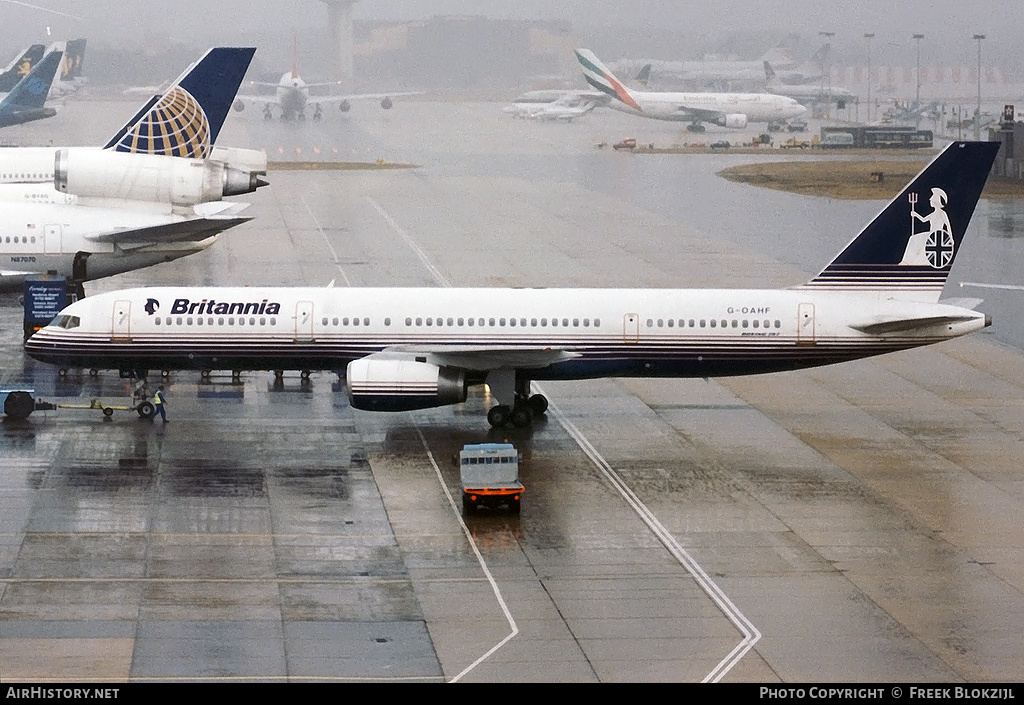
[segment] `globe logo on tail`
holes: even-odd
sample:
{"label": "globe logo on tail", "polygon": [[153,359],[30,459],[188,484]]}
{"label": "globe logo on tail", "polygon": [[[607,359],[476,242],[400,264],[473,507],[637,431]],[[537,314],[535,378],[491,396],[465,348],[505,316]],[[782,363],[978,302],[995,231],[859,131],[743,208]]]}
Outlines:
{"label": "globe logo on tail", "polygon": [[202,107],[190,93],[179,86],[174,86],[154,105],[152,109],[119,140],[115,147],[116,151],[167,155],[191,158],[207,158],[211,151],[209,122]]}

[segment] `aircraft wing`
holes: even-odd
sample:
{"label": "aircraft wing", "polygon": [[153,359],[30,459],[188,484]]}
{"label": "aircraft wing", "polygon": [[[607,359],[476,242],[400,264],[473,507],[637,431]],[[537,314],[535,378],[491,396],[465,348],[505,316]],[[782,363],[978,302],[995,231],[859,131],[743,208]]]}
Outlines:
{"label": "aircraft wing", "polygon": [[28,276],[32,274],[38,274],[39,270],[33,271],[5,270],[0,270],[0,278],[19,277],[24,277]]}
{"label": "aircraft wing", "polygon": [[177,222],[146,227],[122,230],[89,236],[86,238],[96,242],[106,242],[120,245],[143,244],[155,242],[178,242],[201,241],[252,219],[251,217],[223,216],[193,218]]}
{"label": "aircraft wing", "polygon": [[310,94],[307,99],[308,103],[341,103],[346,101],[367,99],[368,100],[381,100],[388,98],[419,95],[423,95],[424,91],[409,91],[405,92],[381,93],[371,93],[323,96]]}
{"label": "aircraft wing", "polygon": [[407,359],[418,357],[426,357],[425,361],[438,366],[478,371],[489,371],[505,369],[542,368],[560,362],[564,362],[580,356],[579,354],[556,348],[537,346],[467,345],[404,345],[390,347],[370,356],[378,358]]}
{"label": "aircraft wing", "polygon": [[722,111],[704,109],[680,104],[675,107],[675,112],[684,118],[698,121],[717,122],[723,120],[725,115]]}
{"label": "aircraft wing", "polygon": [[901,318],[891,319],[862,324],[852,325],[854,329],[870,335],[912,331],[916,329],[932,327],[938,325],[950,324],[973,320],[978,316],[975,315],[941,315],[932,316]]}

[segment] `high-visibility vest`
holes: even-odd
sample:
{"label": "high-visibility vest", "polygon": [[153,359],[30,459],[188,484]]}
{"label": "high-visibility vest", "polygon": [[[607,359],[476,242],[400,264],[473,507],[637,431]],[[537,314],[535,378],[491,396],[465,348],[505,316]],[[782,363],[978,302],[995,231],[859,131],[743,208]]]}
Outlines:
{"label": "high-visibility vest", "polygon": [[164,400],[161,392],[157,391],[154,396],[153,403],[158,406],[163,404]]}

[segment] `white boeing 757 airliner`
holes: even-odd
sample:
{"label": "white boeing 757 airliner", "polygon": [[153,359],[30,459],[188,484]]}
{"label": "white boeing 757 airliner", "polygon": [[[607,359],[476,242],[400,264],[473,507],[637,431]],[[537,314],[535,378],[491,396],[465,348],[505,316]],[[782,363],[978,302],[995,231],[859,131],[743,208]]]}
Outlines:
{"label": "white boeing 757 airliner", "polygon": [[784,290],[353,288],[161,287],[110,292],[75,302],[25,343],[30,357],[60,366],[117,369],[142,376],[150,369],[345,370],[351,404],[358,409],[399,411],[460,403],[467,398],[467,386],[486,383],[500,403],[487,414],[491,424],[525,426],[548,408],[544,397],[529,394],[531,380],[625,377],[707,377],[766,373],[835,363],[943,341],[984,328],[991,319],[970,309],[978,300],[938,300],[999,147],[997,143],[952,143],[909,184],[821,273],[805,284]]}

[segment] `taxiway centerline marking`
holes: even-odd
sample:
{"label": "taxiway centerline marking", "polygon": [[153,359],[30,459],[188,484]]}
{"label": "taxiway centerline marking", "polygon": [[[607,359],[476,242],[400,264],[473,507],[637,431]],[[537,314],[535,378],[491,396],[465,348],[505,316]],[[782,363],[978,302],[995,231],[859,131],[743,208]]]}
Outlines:
{"label": "taxiway centerline marking", "polygon": [[333,262],[337,267],[347,287],[351,287],[351,283],[343,269],[337,254],[326,235],[319,221],[314,214],[308,203],[304,197],[300,197],[308,213],[332,255]]}
{"label": "taxiway centerline marking", "polygon": [[[553,402],[549,402],[549,410],[601,473],[673,556],[694,579],[720,610],[744,636],[741,641],[701,682],[718,682],[762,638],[760,632],[674,537],[607,462],[592,444]],[[544,393],[540,385],[533,383],[536,393]]]}
{"label": "taxiway centerline marking", "polygon": [[[719,587],[619,476],[584,435],[554,404],[550,403],[549,408],[564,429],[671,554],[693,578],[744,637],[704,678],[701,682],[719,682],[753,647],[762,635]],[[377,202],[367,195],[367,200],[414,251],[441,287],[450,288],[451,284],[434,266],[426,254]],[[454,510],[454,502],[443,481],[425,440],[417,426],[417,431]],[[512,634],[462,673],[457,676],[456,680],[513,636]],[[469,537],[468,529],[456,510],[460,524]],[[511,615],[506,610],[506,615],[516,632]],[[541,387],[534,382],[533,387],[540,393]],[[470,539],[473,549],[477,551],[476,544]],[[504,610],[504,603],[497,592]]]}

